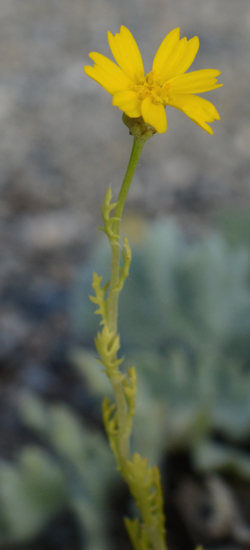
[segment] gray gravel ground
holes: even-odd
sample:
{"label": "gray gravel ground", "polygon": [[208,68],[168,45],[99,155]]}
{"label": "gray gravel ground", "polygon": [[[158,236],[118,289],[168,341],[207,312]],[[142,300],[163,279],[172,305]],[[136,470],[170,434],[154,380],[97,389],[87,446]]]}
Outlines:
{"label": "gray gravel ground", "polygon": [[[1,203],[0,209],[1,255],[0,285],[4,288],[10,276],[28,279],[34,259],[44,257],[33,277],[43,274],[64,284],[72,278],[71,268],[80,260],[83,245],[88,244],[96,233],[95,226],[100,223],[100,207],[107,185],[111,183],[114,194],[118,191],[131,148],[131,138],[121,120],[121,111],[111,106],[111,98],[103,89],[84,74],[82,66],[88,62],[88,52],[94,50],[110,56],[107,40],[107,30],[117,33],[122,23],[132,31],[140,47],[146,68],[150,68],[155,53],[164,36],[176,26],[180,26],[182,36],[199,35],[201,46],[193,68],[217,68],[221,70],[224,87],[205,95],[217,106],[222,121],[213,123],[214,136],[208,135],[183,114],[174,109],[168,108],[168,132],[163,135],[157,135],[147,144],[129,196],[129,207],[151,215],[171,212],[204,213],[204,208],[212,209],[222,204],[249,201],[250,85],[250,0],[97,0],[1,0],[0,9],[1,32],[0,37],[1,78],[0,85],[0,181]],[[52,260],[46,263],[47,253]],[[72,250],[77,252],[72,260]]]}

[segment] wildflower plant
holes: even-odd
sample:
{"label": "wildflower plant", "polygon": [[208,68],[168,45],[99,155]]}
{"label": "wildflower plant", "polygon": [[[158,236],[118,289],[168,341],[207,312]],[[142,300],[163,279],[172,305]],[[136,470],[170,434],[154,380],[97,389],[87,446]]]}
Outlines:
{"label": "wildflower plant", "polygon": [[120,369],[124,359],[119,357],[120,341],[117,325],[119,295],[128,276],[131,260],[131,251],[127,237],[121,243],[120,224],[126,199],[137,164],[146,141],[157,132],[162,133],[167,130],[166,106],[170,105],[182,111],[204,130],[212,135],[213,131],[207,123],[220,119],[219,115],[212,103],[196,95],[223,86],[217,83],[218,70],[208,69],[186,73],[196,56],[199,46],[199,37],[194,37],[189,41],[185,38],[180,39],[180,29],[175,29],[166,36],[156,53],[151,71],[145,75],[141,54],[134,38],[128,29],[122,25],[119,33],[114,36],[108,31],[108,41],[116,64],[100,53],[93,52],[88,55],[94,62],[94,66],[85,66],[85,73],[96,81],[113,96],[112,104],[123,111],[123,121],[134,138],[130,159],[117,201],[112,203],[112,192],[110,186],[106,192],[102,209],[103,225],[100,229],[106,233],[112,250],[110,280],[103,285],[102,277],[94,273],[92,285],[95,295],[90,298],[97,308],[95,313],[101,316],[101,329],[96,336],[95,343],[101,362],[113,388],[114,402],[105,397],[103,404],[103,415],[105,428],[121,475],[127,484],[140,512],[140,519],[125,519],[125,524],[135,550],[165,550],[166,546],[162,488],[158,467],[149,465],[148,460],[136,452],[131,455],[130,440],[136,405],[137,382],[135,366],[125,372]]}

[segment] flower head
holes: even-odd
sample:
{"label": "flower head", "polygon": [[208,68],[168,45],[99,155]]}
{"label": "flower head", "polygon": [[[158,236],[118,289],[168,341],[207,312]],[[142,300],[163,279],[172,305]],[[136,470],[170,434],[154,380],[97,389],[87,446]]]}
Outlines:
{"label": "flower head", "polygon": [[175,29],[166,36],[156,53],[151,71],[145,75],[143,63],[139,49],[135,40],[129,30],[122,25],[119,33],[113,35],[108,31],[108,40],[111,51],[117,64],[101,54],[93,52],[88,55],[94,62],[94,66],[84,66],[85,73],[96,81],[108,91],[113,97],[112,103],[132,118],[142,117],[145,122],[155,128],[158,133],[164,133],[167,128],[167,121],[165,107],[169,105],[182,111],[197,124],[212,135],[214,130],[206,123],[221,119],[212,103],[195,94],[205,92],[223,86],[217,83],[217,77],[221,72],[213,69],[198,70],[186,73],[193,62],[199,48],[199,40],[197,36],[190,39],[184,38],[180,39],[180,28]]}

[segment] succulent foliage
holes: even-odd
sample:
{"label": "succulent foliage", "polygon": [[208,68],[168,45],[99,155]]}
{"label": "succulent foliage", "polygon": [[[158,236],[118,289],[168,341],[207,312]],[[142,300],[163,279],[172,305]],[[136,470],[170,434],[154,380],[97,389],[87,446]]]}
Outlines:
{"label": "succulent foliage", "polygon": [[116,476],[114,461],[105,438],[100,432],[87,427],[77,415],[65,405],[49,405],[33,394],[25,392],[22,396],[20,411],[23,422],[41,437],[45,446],[27,445],[21,450],[18,460],[12,463],[0,461],[0,494],[1,510],[0,543],[5,544],[30,539],[39,533],[54,516],[66,508],[74,513],[77,519],[83,548],[89,550],[102,550],[109,546],[107,527],[108,521],[107,498]]}
{"label": "succulent foliage", "polygon": [[[125,285],[120,300],[119,330],[123,336],[123,351],[136,364],[138,381],[137,413],[134,422],[135,440],[140,442],[140,452],[154,462],[168,449],[189,449],[196,467],[202,470],[217,469],[229,469],[249,478],[250,456],[246,453],[239,453],[234,447],[250,438],[250,249],[246,239],[229,241],[229,219],[222,217],[221,228],[199,239],[193,239],[171,221],[154,223],[142,230],[138,221],[140,240],[134,242],[130,276]],[[97,246],[89,265],[82,272],[76,285],[73,314],[78,328],[84,335],[86,342],[95,333],[96,327],[92,321],[91,306],[86,300],[80,301],[79,296],[87,296],[91,283],[91,262],[108,278],[109,253],[104,241]],[[103,373],[92,365],[88,354],[79,350],[74,354],[74,362],[89,380],[92,390],[102,397]],[[226,444],[216,443],[212,438],[216,433]],[[143,428],[147,424],[147,436]]]}

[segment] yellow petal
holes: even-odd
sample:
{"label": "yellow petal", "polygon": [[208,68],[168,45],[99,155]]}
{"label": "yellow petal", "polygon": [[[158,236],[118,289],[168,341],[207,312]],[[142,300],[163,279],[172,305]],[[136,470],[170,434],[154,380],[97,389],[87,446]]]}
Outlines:
{"label": "yellow petal", "polygon": [[136,118],[141,116],[141,102],[138,98],[138,96],[136,92],[130,91],[122,91],[114,94],[112,102],[112,104],[118,107],[123,111],[130,117],[132,118]]}
{"label": "yellow petal", "polygon": [[142,60],[140,52],[136,42],[130,31],[125,27],[121,25],[120,32],[114,36],[108,31],[108,39],[110,48],[115,59],[118,64],[127,76],[136,83],[138,82],[138,79],[144,76],[144,69]]}
{"label": "yellow petal", "polygon": [[141,113],[144,121],[154,127],[158,133],[164,133],[167,129],[167,120],[165,110],[162,104],[158,103],[159,104],[153,104],[150,97],[146,97],[142,102],[141,107]]}
{"label": "yellow petal", "polygon": [[181,94],[175,96],[169,101],[169,105],[178,109],[185,113],[188,117],[205,130],[209,133],[213,135],[213,131],[210,127],[206,122],[212,122],[215,120],[221,120],[218,112],[212,103],[205,99],[198,96]]}
{"label": "yellow petal", "polygon": [[161,81],[167,81],[171,74],[171,77],[174,73],[175,75],[175,66],[177,66],[182,60],[184,56],[187,49],[187,43],[188,45],[187,38],[183,37],[177,44],[173,49],[168,59],[162,68],[161,73],[160,71],[159,77]]}
{"label": "yellow petal", "polygon": [[171,67],[169,66],[164,74],[164,79],[168,80],[169,78],[185,73],[189,69],[193,62],[197,54],[199,47],[199,40],[197,36],[194,37],[185,43],[185,48],[179,53],[179,57],[176,60],[174,64],[171,64]]}
{"label": "yellow petal", "polygon": [[202,93],[214,89],[221,87],[224,84],[216,84],[217,80],[217,76],[221,74],[220,71],[211,69],[207,69],[203,70],[200,70],[180,75],[172,78],[167,81],[170,86],[170,90],[172,94],[191,93],[189,94]]}
{"label": "yellow petal", "polygon": [[173,50],[179,42],[180,34],[180,29],[176,28],[169,33],[165,38],[161,44],[154,58],[152,69],[155,73],[159,74],[168,61],[171,55]]}
{"label": "yellow petal", "polygon": [[127,76],[116,64],[103,55],[95,52],[90,52],[89,56],[95,63],[94,67],[89,66],[85,66],[84,69],[85,73],[97,82],[106,89],[109,93],[113,95],[116,91],[126,89],[132,84],[131,80]]}

